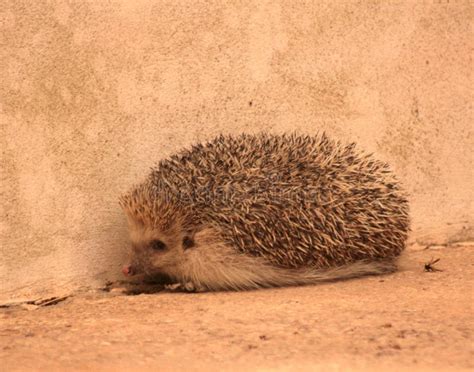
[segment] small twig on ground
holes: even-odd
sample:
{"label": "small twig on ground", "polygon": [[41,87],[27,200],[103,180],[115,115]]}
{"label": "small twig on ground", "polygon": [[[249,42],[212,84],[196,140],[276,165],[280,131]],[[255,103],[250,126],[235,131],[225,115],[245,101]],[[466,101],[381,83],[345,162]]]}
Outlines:
{"label": "small twig on ground", "polygon": [[34,305],[39,306],[49,306],[58,304],[58,303],[63,301],[70,297],[71,296],[63,296],[61,297],[53,297],[51,298],[38,300],[33,302]]}

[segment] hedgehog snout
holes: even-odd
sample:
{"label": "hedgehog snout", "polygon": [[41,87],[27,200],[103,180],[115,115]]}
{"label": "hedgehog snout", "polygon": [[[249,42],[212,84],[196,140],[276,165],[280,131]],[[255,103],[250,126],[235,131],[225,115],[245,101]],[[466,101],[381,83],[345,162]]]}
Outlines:
{"label": "hedgehog snout", "polygon": [[132,277],[144,274],[149,274],[149,272],[152,267],[150,260],[150,255],[145,252],[142,252],[134,250],[131,254],[127,261],[123,264],[122,269],[122,274],[126,277]]}
{"label": "hedgehog snout", "polygon": [[127,264],[122,267],[122,273],[127,277],[132,276],[136,274],[136,270],[135,269],[132,265],[128,264]]}

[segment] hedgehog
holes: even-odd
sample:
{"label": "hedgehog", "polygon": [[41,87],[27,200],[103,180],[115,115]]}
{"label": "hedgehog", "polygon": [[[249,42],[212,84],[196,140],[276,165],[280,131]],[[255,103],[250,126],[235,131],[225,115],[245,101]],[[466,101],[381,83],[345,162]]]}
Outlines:
{"label": "hedgehog", "polygon": [[120,204],[127,217],[131,243],[131,260],[123,268],[124,275],[130,278],[144,278],[165,277],[183,288],[194,291],[239,290],[311,284],[394,272],[397,268],[397,260],[405,246],[409,229],[408,200],[388,165],[357,149],[355,143],[346,144],[330,139],[325,133],[313,135],[259,133],[255,134],[223,135],[204,143],[199,143],[159,162],[144,181],[120,197]]}

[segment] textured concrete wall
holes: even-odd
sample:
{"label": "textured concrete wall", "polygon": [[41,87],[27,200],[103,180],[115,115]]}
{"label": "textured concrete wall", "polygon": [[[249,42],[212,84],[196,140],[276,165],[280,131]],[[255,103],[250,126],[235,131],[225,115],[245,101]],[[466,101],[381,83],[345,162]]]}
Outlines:
{"label": "textured concrete wall", "polygon": [[391,163],[411,194],[413,229],[411,241],[425,244],[472,238],[473,217],[472,114],[472,34],[469,27],[473,7],[466,1],[355,3],[332,1],[142,1],[6,1],[0,9],[1,43],[1,229],[0,293],[4,297],[43,295],[85,285],[95,285],[117,275],[127,238],[124,219],[116,201],[119,194],[139,179],[159,159],[195,141],[208,139],[219,133],[295,130],[306,134],[325,129],[331,136],[356,141],[364,148]]}

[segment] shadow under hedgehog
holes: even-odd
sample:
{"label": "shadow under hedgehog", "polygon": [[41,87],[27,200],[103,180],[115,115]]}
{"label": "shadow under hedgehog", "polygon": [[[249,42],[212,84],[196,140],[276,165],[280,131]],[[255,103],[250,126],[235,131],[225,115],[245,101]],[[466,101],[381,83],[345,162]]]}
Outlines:
{"label": "shadow under hedgehog", "polygon": [[144,182],[120,198],[120,203],[128,218],[131,243],[131,262],[123,267],[124,275],[131,277],[141,275],[148,278],[165,275],[189,290],[239,290],[308,284],[394,272],[397,267],[397,258],[405,247],[409,227],[408,200],[386,164],[356,150],[354,143],[347,145],[331,140],[324,134],[312,136],[300,135],[243,134],[238,136],[220,136],[209,142],[195,145],[159,163]]}

